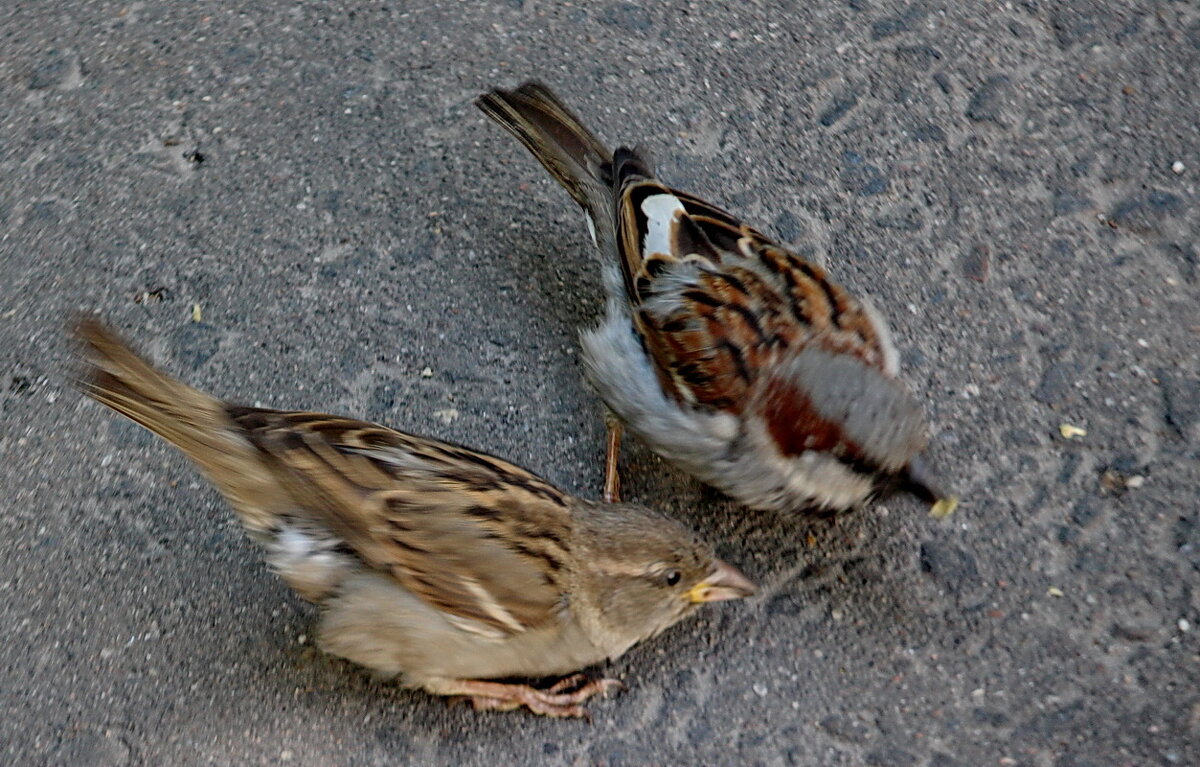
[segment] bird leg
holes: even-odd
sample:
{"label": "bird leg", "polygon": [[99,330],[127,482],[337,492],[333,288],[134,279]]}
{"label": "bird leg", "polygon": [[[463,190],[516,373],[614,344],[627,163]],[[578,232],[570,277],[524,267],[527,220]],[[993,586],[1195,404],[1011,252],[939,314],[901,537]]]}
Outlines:
{"label": "bird leg", "polygon": [[579,704],[599,693],[623,686],[619,681],[612,679],[596,679],[579,684],[588,677],[582,674],[577,674],[561,680],[544,691],[527,685],[475,680],[445,680],[429,691],[444,695],[459,696],[469,699],[476,710],[510,711],[523,706],[536,714],[553,717],[569,717],[582,718],[587,716],[586,710]]}
{"label": "bird leg", "polygon": [[620,497],[619,457],[623,429],[622,425],[611,412],[606,412],[605,421],[607,432],[605,468],[605,478],[603,494],[604,501],[610,503],[619,503]]}

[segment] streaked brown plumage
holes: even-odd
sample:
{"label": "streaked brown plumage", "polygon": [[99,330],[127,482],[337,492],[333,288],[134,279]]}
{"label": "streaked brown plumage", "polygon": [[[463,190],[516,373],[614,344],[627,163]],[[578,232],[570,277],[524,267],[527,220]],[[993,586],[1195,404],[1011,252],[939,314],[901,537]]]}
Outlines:
{"label": "streaked brown plumage", "polygon": [[617,683],[574,675],[547,689],[485,680],[564,675],[620,654],[686,616],[701,603],[747,596],[754,586],[681,525],[640,506],[599,504],[572,497],[516,465],[463,447],[333,415],[235,406],[210,397],[158,371],[98,322],[85,319],[76,329],[87,359],[78,383],[87,395],[170,441],[192,459],[227,499],[250,535],[264,545],[270,566],[303,597],[323,607],[318,637],[321,648],[435,694],[469,696],[480,710],[523,707],[550,716],[582,716],[581,701]]}
{"label": "streaked brown plumage", "polygon": [[[584,210],[593,239],[603,255],[612,259],[606,273],[609,313],[600,327],[583,335],[585,369],[607,405],[626,426],[667,459],[754,508],[838,510],[899,487],[911,491],[945,513],[956,503],[931,486],[919,459],[927,438],[921,408],[897,379],[897,357],[884,322],[868,303],[855,297],[813,265],[720,208],[659,182],[641,152],[622,147],[611,153],[549,89],[534,81],[512,90],[492,90],[475,102],[486,114],[517,137]],[[615,489],[614,449],[610,448],[609,467]]]}

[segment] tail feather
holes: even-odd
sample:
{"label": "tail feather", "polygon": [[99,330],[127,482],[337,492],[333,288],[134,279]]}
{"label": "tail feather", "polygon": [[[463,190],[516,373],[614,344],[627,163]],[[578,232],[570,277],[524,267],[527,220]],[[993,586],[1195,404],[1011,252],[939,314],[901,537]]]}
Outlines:
{"label": "tail feather", "polygon": [[632,149],[622,146],[617,149],[612,162],[613,170],[614,185],[618,190],[629,184],[644,180],[654,179],[654,172],[650,162],[647,150],[640,146]]}
{"label": "tail feather", "polygon": [[88,318],[78,322],[74,334],[84,348],[82,367],[76,378],[77,385],[86,395],[144,427],[176,446],[197,464],[232,504],[244,523],[252,530],[267,530],[273,523],[270,498],[280,496],[278,485],[263,465],[253,446],[241,434],[227,412],[225,403],[199,391],[161,372],[137,354],[112,331],[96,320]]}
{"label": "tail feather", "polygon": [[[549,89],[539,83],[530,81],[513,90],[496,89],[477,98],[475,104],[487,115],[515,136],[571,195],[579,205],[591,210],[592,204],[588,186],[608,187],[612,154]],[[593,215],[600,212],[592,209]]]}
{"label": "tail feather", "polygon": [[544,85],[530,81],[513,90],[496,89],[479,97],[475,103],[487,115],[517,138],[585,211],[594,242],[605,254],[615,250],[615,194],[612,152]]}

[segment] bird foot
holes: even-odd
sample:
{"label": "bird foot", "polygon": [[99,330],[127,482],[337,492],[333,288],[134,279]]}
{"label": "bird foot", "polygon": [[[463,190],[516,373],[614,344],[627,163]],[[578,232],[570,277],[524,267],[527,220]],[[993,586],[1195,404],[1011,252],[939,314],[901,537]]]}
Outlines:
{"label": "bird foot", "polygon": [[561,680],[544,690],[525,685],[473,680],[455,680],[451,685],[438,690],[444,694],[459,696],[470,700],[475,710],[510,711],[524,706],[536,714],[560,718],[587,718],[587,712],[580,704],[597,694],[601,694],[624,686],[616,679],[591,679],[583,674],[575,674]]}

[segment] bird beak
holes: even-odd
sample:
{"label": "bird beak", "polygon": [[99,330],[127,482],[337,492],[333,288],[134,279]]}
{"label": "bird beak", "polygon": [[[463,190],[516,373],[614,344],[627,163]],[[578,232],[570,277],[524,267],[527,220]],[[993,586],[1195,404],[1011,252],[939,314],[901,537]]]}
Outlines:
{"label": "bird beak", "polygon": [[920,457],[915,457],[910,463],[904,473],[902,487],[930,505],[930,515],[936,519],[944,519],[952,514],[960,501],[957,496],[943,492],[936,484],[927,465]]}
{"label": "bird beak", "polygon": [[757,592],[757,587],[735,568],[723,561],[717,560],[714,571],[703,581],[692,588],[686,595],[691,603],[702,603],[738,599],[750,596]]}

